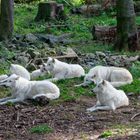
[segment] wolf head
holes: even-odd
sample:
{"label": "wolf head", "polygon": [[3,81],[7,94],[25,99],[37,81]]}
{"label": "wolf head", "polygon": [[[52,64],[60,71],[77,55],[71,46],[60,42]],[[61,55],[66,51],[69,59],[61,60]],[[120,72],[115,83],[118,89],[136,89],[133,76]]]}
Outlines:
{"label": "wolf head", "polygon": [[96,87],[92,90],[94,93],[104,93],[105,91],[108,87],[108,82],[104,80],[101,80],[101,81],[97,83]]}
{"label": "wolf head", "polygon": [[20,77],[15,74],[13,74],[9,76],[3,80],[0,81],[0,86],[13,87],[15,84],[16,80],[20,79],[18,78]]}
{"label": "wolf head", "polygon": [[84,79],[84,83],[88,85],[89,84],[93,82],[95,84],[99,83],[101,80],[101,78],[97,75],[99,74],[93,74],[92,76],[87,74]]}
{"label": "wolf head", "polygon": [[48,59],[47,63],[43,63],[43,64],[40,70],[43,72],[47,71],[48,73],[48,71],[51,72],[54,68],[54,67],[56,60],[54,58],[48,57]]}
{"label": "wolf head", "polygon": [[20,76],[28,80],[30,80],[30,74],[27,70],[27,69],[20,65],[16,64],[11,64],[10,68],[10,72],[11,74],[15,74]]}

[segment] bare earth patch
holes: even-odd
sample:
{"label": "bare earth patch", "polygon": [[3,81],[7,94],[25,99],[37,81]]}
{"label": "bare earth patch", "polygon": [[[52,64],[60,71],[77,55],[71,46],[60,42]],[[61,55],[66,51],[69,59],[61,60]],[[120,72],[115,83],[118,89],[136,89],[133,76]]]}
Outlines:
{"label": "bare earth patch", "polygon": [[[114,112],[110,111],[100,111],[92,113],[87,113],[85,109],[94,105],[96,101],[95,97],[89,97],[83,96],[75,101],[64,102],[60,104],[54,105],[49,104],[45,106],[39,107],[41,106],[36,106],[32,104],[27,105],[17,104],[13,106],[4,105],[0,107],[0,140],[23,140],[21,139],[28,140],[94,140],[99,139],[100,134],[106,130],[112,129],[120,125],[129,126],[133,126],[130,128],[135,130],[134,135],[130,133],[130,135],[126,130],[123,135],[119,135],[119,132],[115,137],[107,138],[110,140],[125,140],[129,139],[132,140],[136,140],[140,139],[140,134],[139,136],[140,128],[140,116],[137,116],[131,120],[133,115],[140,112],[140,100],[137,96],[133,96],[129,97],[130,99],[130,106],[118,109]],[[34,126],[41,124],[46,124],[52,128],[53,128],[53,132],[48,134],[41,134],[31,133],[30,129]]]}

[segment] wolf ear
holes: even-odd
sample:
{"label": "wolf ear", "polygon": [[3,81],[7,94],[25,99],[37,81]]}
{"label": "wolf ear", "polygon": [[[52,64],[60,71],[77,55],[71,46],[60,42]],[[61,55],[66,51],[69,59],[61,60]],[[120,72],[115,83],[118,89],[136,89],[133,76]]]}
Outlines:
{"label": "wolf ear", "polygon": [[17,80],[21,77],[19,76],[18,76],[14,79]]}
{"label": "wolf ear", "polygon": [[55,63],[55,59],[53,58],[52,57],[52,62]]}
{"label": "wolf ear", "polygon": [[[45,63],[43,63],[42,66],[45,67]],[[41,68],[41,64],[39,67]]]}
{"label": "wolf ear", "polygon": [[106,85],[106,81],[104,79],[102,82],[103,85]]}
{"label": "wolf ear", "polygon": [[51,57],[47,57],[47,61],[51,60]]}

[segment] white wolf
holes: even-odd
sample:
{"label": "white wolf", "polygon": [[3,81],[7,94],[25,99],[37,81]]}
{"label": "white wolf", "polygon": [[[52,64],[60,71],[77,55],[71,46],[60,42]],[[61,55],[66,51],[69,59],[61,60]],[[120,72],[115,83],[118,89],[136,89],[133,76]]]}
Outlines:
{"label": "white wolf", "polygon": [[117,108],[123,106],[128,106],[129,104],[129,100],[125,93],[123,92],[125,91],[115,89],[108,81],[102,80],[101,82],[97,84],[95,88],[93,90],[94,94],[95,92],[97,97],[97,102],[95,106],[92,107],[87,109],[87,111],[91,111],[90,112],[98,110],[113,110],[113,111]]}
{"label": "white wolf", "polygon": [[44,62],[43,67],[42,69],[46,70],[46,71],[51,73],[54,78],[50,79],[47,80],[54,81],[58,81],[56,80],[71,78],[84,76],[85,75],[85,71],[84,70],[80,65],[76,64],[70,64],[63,62],[60,61],[56,59],[49,57],[47,63],[45,63]]}
{"label": "white wolf", "polygon": [[16,64],[11,64],[10,69],[10,74],[15,74],[20,76],[28,80],[30,80],[30,74],[23,66]]}
{"label": "white wolf", "polygon": [[35,70],[30,73],[31,79],[35,79],[41,76],[43,76],[47,73],[40,70],[42,69],[38,69],[36,70]]}
{"label": "white wolf", "polygon": [[51,100],[59,98],[60,94],[60,90],[59,89],[56,85],[51,82],[46,80],[42,81],[30,81],[22,77],[15,75],[17,74],[12,74],[12,75],[5,79],[1,81],[0,82],[0,86],[4,86],[11,87],[12,89],[12,95],[13,96],[1,99],[0,100],[0,104],[6,104],[8,102],[21,102],[25,100],[26,99],[34,99],[41,96],[44,96]]}
{"label": "white wolf", "polygon": [[117,87],[128,84],[131,84],[133,80],[131,73],[126,69],[125,68],[113,67],[99,66],[97,66],[93,68],[88,72],[89,73],[85,75],[84,82],[81,84],[75,86],[85,86],[91,83],[92,83],[92,80],[95,84],[98,83],[101,79],[106,80],[110,82],[114,87]]}

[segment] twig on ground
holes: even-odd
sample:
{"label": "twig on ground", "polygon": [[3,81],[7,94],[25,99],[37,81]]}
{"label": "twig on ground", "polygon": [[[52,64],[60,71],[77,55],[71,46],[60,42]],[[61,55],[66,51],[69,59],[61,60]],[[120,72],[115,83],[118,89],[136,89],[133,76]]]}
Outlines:
{"label": "twig on ground", "polygon": [[139,113],[134,114],[131,119],[131,121],[136,117],[140,115],[140,111]]}

